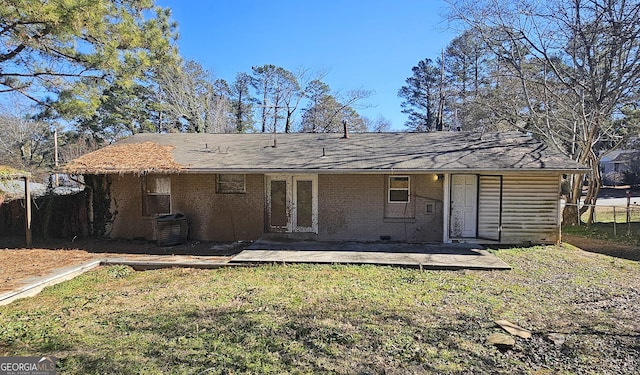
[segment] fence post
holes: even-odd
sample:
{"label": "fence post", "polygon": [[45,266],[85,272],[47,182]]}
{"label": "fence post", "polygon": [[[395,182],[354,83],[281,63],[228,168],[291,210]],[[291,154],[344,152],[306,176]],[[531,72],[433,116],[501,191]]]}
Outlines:
{"label": "fence post", "polygon": [[617,220],[616,215],[616,206],[613,206],[613,233],[615,237],[617,235],[616,224]]}
{"label": "fence post", "polygon": [[580,207],[579,200],[578,198],[578,203],[576,205],[577,224],[579,227],[581,224],[581,220]]}
{"label": "fence post", "polygon": [[29,183],[29,177],[23,177],[24,183],[25,207],[25,237],[26,247],[31,247],[32,243],[32,220],[31,193]]}
{"label": "fence post", "polygon": [[629,190],[627,190],[627,202],[626,211],[627,231],[627,236],[630,236],[631,232],[630,227],[631,229],[630,224],[631,220],[630,219],[630,199],[631,195]]}

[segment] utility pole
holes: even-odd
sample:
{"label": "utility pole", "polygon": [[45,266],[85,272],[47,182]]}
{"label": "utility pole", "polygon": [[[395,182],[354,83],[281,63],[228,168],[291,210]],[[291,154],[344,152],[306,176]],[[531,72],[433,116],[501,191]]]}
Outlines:
{"label": "utility pole", "polygon": [[54,186],[57,187],[59,186],[58,171],[59,164],[58,151],[58,138],[57,127],[54,127],[54,168],[55,166],[54,175]]}

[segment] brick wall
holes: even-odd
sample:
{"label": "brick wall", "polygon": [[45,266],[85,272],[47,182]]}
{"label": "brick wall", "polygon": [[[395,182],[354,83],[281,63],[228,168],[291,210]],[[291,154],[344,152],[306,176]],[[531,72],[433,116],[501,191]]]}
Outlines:
{"label": "brick wall", "polygon": [[110,181],[111,201],[111,211],[114,215],[113,221],[110,231],[107,227],[107,236],[118,238],[142,238],[153,239],[153,218],[145,217],[142,216],[142,192],[141,177],[130,175],[113,175],[109,177]]}
{"label": "brick wall", "polygon": [[[187,218],[189,225],[189,238],[197,240],[220,241],[254,240],[262,234],[264,229],[264,175],[246,175],[246,194],[216,194],[216,179],[214,174],[180,174],[171,176],[171,213],[183,213]],[[131,238],[142,237],[153,240],[154,218],[142,216],[142,177],[126,175],[124,176],[112,176],[111,185],[112,211],[116,213],[109,236],[119,238]]]}
{"label": "brick wall", "polygon": [[[387,175],[339,175],[319,175],[319,238],[330,240],[349,240],[372,241],[380,240],[380,236],[389,236],[392,241],[442,242],[442,208],[443,188],[442,181],[435,179],[434,175],[410,175],[411,192],[410,203],[387,203]],[[427,213],[427,204],[431,204],[432,212]]]}
{"label": "brick wall", "polygon": [[184,175],[172,176],[171,189],[172,211],[185,213],[190,222],[190,236],[195,239],[217,241],[255,240],[264,232],[264,175],[246,175],[246,192],[242,194],[216,194],[216,176],[212,174]]}
{"label": "brick wall", "polygon": [[[391,241],[442,242],[442,204],[443,192],[442,181],[436,180],[433,175],[411,175],[411,196],[408,205],[387,203],[387,175],[352,174],[318,175],[318,240],[349,240],[372,241],[380,240],[380,236],[390,236]],[[190,227],[189,239],[220,241],[255,240],[263,234],[265,229],[265,196],[264,175],[246,175],[246,194],[216,194],[216,179],[214,174],[183,174],[171,176],[171,212],[186,214]],[[110,233],[112,237],[134,238],[138,237],[153,238],[153,218],[142,217],[142,199],[141,178],[133,176],[113,176],[111,181],[112,207],[117,213]],[[427,204],[431,204],[432,212],[427,213]]]}

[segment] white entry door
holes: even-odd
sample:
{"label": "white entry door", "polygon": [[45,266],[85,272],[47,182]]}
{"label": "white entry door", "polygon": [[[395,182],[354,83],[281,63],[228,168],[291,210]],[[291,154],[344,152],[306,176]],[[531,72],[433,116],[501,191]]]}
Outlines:
{"label": "white entry door", "polygon": [[460,174],[451,176],[451,205],[450,228],[450,238],[475,238],[477,234],[476,232],[477,224],[477,175],[465,175]]}
{"label": "white entry door", "polygon": [[318,229],[318,218],[317,175],[268,175],[266,179],[267,211],[269,231],[274,232],[308,232],[317,233]]}

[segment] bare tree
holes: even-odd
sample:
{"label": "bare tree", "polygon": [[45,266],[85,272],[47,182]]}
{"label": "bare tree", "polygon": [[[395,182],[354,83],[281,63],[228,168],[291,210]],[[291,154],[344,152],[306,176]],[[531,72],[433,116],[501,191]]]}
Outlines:
{"label": "bare tree", "polygon": [[390,132],[391,130],[392,124],[390,120],[386,118],[382,115],[378,115],[375,119],[371,119],[367,117],[361,117],[366,127],[367,131],[380,133],[385,132]]}
{"label": "bare tree", "polygon": [[0,158],[3,164],[7,164],[21,169],[30,170],[46,166],[48,162],[52,161],[51,143],[52,135],[49,124],[41,121],[34,120],[16,113],[24,113],[25,109],[21,107],[15,111],[4,106],[0,111]]}
{"label": "bare tree", "polygon": [[[452,18],[463,22],[472,31],[481,37],[487,46],[507,70],[506,73],[519,82],[518,91],[510,94],[521,99],[521,107],[504,110],[515,117],[512,122],[513,127],[531,132],[575,160],[590,167],[589,184],[585,203],[594,205],[601,183],[599,164],[602,147],[610,147],[624,141],[628,131],[619,128],[614,120],[624,106],[638,101],[637,89],[640,85],[640,4],[636,1],[612,0],[561,0],[500,2],[491,0],[458,1],[448,0],[452,10]],[[573,176],[571,203],[576,203],[580,194],[582,175]],[[575,222],[579,219],[575,210],[565,209],[564,222]],[[585,205],[580,212],[588,210]]]}
{"label": "bare tree", "polygon": [[[366,131],[367,127],[359,115],[356,110],[361,100],[371,97],[372,91],[363,89],[349,90],[343,95],[331,93],[329,86],[317,79],[310,82],[307,89],[309,104],[302,116],[301,127],[301,131],[306,132],[339,132],[343,130],[342,121],[346,120],[351,131],[362,132]],[[368,106],[365,104],[360,104],[364,107]]]}
{"label": "bare tree", "polygon": [[216,133],[228,131],[229,101],[228,87],[222,80],[214,81],[212,74],[207,71],[199,64],[193,61],[188,61],[182,66],[173,67],[169,66],[161,68],[158,74],[158,82],[161,102],[164,110],[169,116],[173,117],[177,130],[182,131],[201,133]]}
{"label": "bare tree", "polygon": [[214,133],[232,133],[236,132],[231,105],[231,91],[229,86],[226,81],[222,79],[217,79],[213,85],[213,99],[209,105],[211,116],[209,120],[210,125],[209,132]]}

